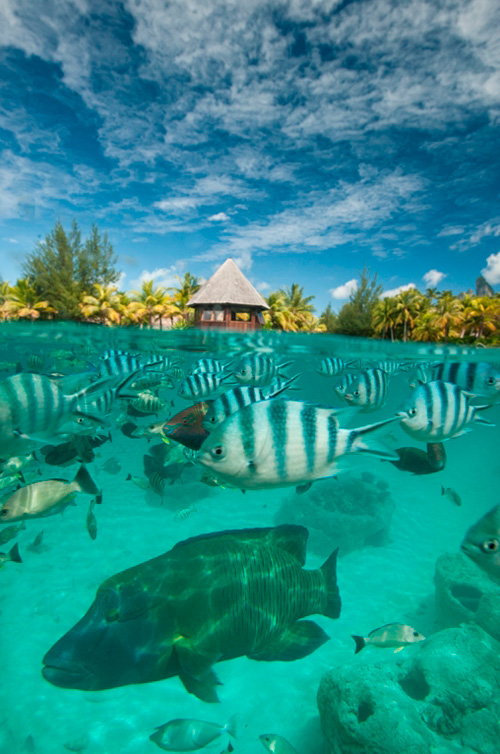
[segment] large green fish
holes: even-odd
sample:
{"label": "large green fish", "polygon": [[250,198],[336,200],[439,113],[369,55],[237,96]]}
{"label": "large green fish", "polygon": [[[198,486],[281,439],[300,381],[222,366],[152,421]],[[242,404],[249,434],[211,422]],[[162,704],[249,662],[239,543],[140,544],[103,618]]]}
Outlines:
{"label": "large green fish", "polygon": [[213,670],[214,663],[245,655],[252,659],[289,661],[305,657],[330,638],[315,622],[301,619],[312,614],[322,614],[335,619],[340,613],[340,598],[336,581],[336,550],[319,570],[303,570],[308,532],[301,526],[285,525],[279,527],[228,531],[195,537],[179,543],[167,553],[111,577],[99,587],[94,602],[84,617],[50,649],[44,658],[43,676],[56,686],[92,690],[111,688],[130,684],[151,682],[178,675],[187,690],[206,702],[217,702],[216,686],[219,682]]}

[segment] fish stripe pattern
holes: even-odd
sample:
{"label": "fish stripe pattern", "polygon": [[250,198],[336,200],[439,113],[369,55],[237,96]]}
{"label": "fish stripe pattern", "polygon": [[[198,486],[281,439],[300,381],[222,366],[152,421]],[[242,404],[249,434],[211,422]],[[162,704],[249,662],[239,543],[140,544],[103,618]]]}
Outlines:
{"label": "fish stripe pattern", "polygon": [[301,414],[301,422],[304,445],[307,457],[307,467],[310,472],[314,470],[315,458],[316,428],[317,413],[314,406],[308,404],[304,404]]}
{"label": "fish stripe pattern", "polygon": [[286,465],[287,459],[288,421],[288,414],[286,402],[270,401],[268,405],[268,418],[273,440],[273,447],[275,455],[277,472],[280,478],[285,479],[287,474],[287,469]]}

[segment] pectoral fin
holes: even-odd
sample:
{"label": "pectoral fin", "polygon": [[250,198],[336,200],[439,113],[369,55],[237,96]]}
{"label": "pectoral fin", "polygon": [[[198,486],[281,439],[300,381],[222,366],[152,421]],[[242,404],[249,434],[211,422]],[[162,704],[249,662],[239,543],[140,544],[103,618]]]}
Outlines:
{"label": "pectoral fin", "polygon": [[262,661],[291,661],[303,658],[313,652],[330,638],[322,628],[312,621],[303,620],[297,622],[283,631],[274,641],[270,642],[263,648],[247,655],[251,659]]}
{"label": "pectoral fin", "polygon": [[211,671],[212,665],[216,663],[220,658],[220,654],[209,653],[201,651],[194,646],[190,639],[182,636],[179,636],[174,639],[174,645],[182,672],[194,679],[204,679]]}
{"label": "pectoral fin", "polygon": [[216,685],[222,685],[214,672],[211,670],[201,679],[196,679],[183,672],[179,673],[179,678],[188,692],[194,695],[201,700],[208,703],[216,703],[220,701],[217,694],[216,689]]}

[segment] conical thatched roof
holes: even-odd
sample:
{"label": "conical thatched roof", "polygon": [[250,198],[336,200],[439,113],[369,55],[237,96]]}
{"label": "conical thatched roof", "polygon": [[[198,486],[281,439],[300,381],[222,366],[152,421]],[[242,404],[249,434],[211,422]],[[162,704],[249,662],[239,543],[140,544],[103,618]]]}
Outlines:
{"label": "conical thatched roof", "polygon": [[208,305],[232,305],[256,307],[268,310],[268,306],[264,300],[243,274],[231,258],[228,258],[189,301],[187,306]]}

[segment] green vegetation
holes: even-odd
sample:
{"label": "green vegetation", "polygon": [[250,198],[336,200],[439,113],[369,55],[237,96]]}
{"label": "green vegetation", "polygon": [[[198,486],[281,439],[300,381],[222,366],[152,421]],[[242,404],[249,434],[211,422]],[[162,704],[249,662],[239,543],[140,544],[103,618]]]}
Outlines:
{"label": "green vegetation", "polygon": [[[74,319],[107,325],[186,328],[193,325],[193,311],[186,304],[200,287],[197,277],[188,272],[182,277],[177,276],[178,286],[167,288],[156,285],[152,279],[143,281],[141,289],[127,293],[118,290],[116,284],[121,274],[116,268],[117,258],[106,234],[93,225],[88,238],[84,242],[76,221],[68,234],[59,221],[54,228],[27,258],[23,268],[25,276],[13,285],[0,281],[0,320]],[[397,296],[381,298],[382,287],[366,267],[360,273],[359,285],[337,314],[330,303],[319,317],[315,316],[312,295],[305,295],[304,287],[296,283],[271,293],[267,298],[269,310],[264,312],[265,328],[295,332],[324,332],[404,341],[472,343],[500,346],[500,298],[484,280],[483,290],[493,295],[475,296],[466,293],[457,298],[450,292],[429,288],[423,293],[414,288],[400,292]]]}

